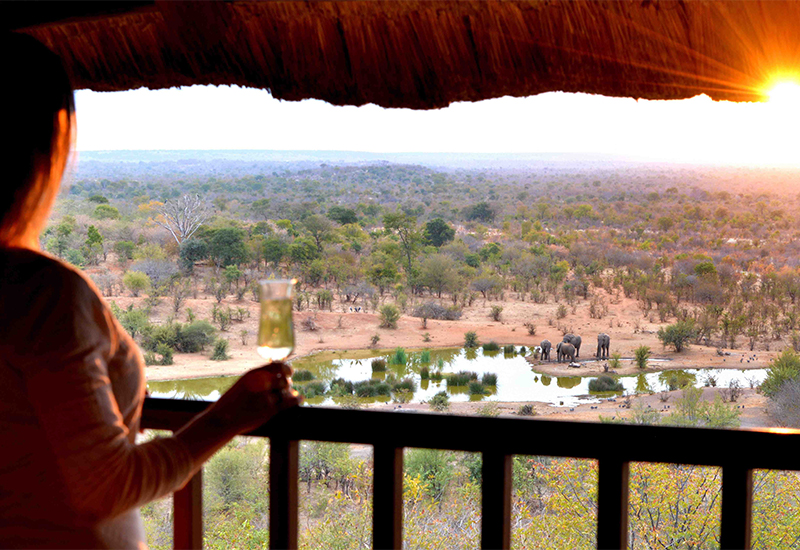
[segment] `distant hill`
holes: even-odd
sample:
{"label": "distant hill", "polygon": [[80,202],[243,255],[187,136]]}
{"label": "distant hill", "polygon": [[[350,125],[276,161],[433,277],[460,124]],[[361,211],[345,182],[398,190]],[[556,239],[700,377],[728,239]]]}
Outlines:
{"label": "distant hill", "polygon": [[174,163],[185,166],[216,161],[234,161],[272,166],[282,169],[298,169],[315,168],[322,164],[347,165],[372,164],[383,162],[398,164],[411,164],[446,170],[463,169],[509,169],[516,170],[532,167],[539,168],[545,164],[582,166],[591,165],[622,165],[640,162],[619,156],[594,154],[554,153],[478,153],[382,153],[339,151],[279,151],[257,150],[166,150],[160,151],[133,150],[129,151],[80,151],[79,156],[80,162],[145,163]]}

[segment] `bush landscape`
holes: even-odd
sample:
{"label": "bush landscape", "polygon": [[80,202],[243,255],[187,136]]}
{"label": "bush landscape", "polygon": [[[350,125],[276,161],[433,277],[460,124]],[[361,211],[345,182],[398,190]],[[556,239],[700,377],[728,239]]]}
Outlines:
{"label": "bush landscape", "polygon": [[[355,350],[382,347],[392,352],[369,365],[373,379],[320,381],[298,370],[295,381],[308,400],[331,395],[340,406],[357,406],[360,395],[386,398],[375,408],[403,406],[447,414],[515,415],[599,421],[726,428],[800,425],[796,404],[800,386],[800,220],[792,214],[800,205],[796,170],[653,165],[631,163],[539,161],[510,166],[434,168],[415,164],[286,162],[208,158],[188,152],[177,158],[142,155],[141,163],[109,158],[82,160],[59,199],[42,238],[42,249],[81,268],[97,285],[115,316],[144,350],[149,380],[238,374],[260,363],[255,350],[259,314],[258,279],[296,277],[295,316],[297,356],[324,349]],[[720,473],[718,469],[666,464],[631,466],[631,548],[706,548],[719,543]],[[597,465],[589,461],[535,457],[514,457],[514,541],[523,547],[593,548]],[[404,474],[406,535],[409,547],[459,548],[479,542],[480,456],[409,449]],[[370,545],[371,463],[361,450],[347,446],[304,442],[301,461],[303,547],[363,548]],[[473,372],[446,373],[421,347],[467,347],[471,353],[526,354],[536,377],[592,376],[601,391],[620,392],[615,375],[664,371],[664,392],[638,391],[636,398],[568,408],[536,403],[500,403],[490,398],[498,376]],[[206,467],[206,548],[262,548],[268,537],[267,442],[240,440],[223,449]],[[756,472],[753,548],[792,547],[798,531],[796,497],[800,483],[793,472]],[[713,376],[697,389],[670,370],[698,368],[768,368],[762,388],[717,384]],[[540,360],[537,346],[546,338],[555,346],[567,333],[583,335],[579,369]],[[143,508],[151,547],[170,546],[169,511],[164,500]],[[479,401],[465,403],[440,392],[427,403],[412,402],[419,381],[461,389]],[[611,335],[611,359],[591,362],[598,333]],[[393,367],[413,364],[426,377],[394,376]],[[176,207],[194,220],[190,230],[174,223]]]}

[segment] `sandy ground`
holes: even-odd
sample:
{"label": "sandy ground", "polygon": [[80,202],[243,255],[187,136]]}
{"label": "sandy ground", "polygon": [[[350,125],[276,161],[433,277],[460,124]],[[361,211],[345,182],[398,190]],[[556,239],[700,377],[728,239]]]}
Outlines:
{"label": "sandy ground", "polygon": [[[580,368],[572,368],[566,364],[534,362],[536,370],[554,376],[596,375],[602,373],[606,362],[594,360],[597,333],[604,332],[611,336],[611,353],[620,353],[624,359],[616,374],[632,374],[682,368],[765,368],[783,346],[779,341],[771,344],[772,351],[765,351],[761,343],[754,352],[743,349],[726,350],[729,355],[718,355],[715,347],[694,345],[680,353],[663,349],[655,334],[661,325],[654,317],[644,318],[635,300],[608,296],[609,313],[601,319],[590,319],[588,301],[579,301],[563,320],[556,320],[557,303],[537,304],[508,297],[502,302],[477,300],[458,321],[429,321],[424,329],[420,319],[403,315],[396,329],[381,329],[379,315],[372,313],[351,313],[347,304],[335,303],[333,311],[295,311],[296,343],[294,358],[325,350],[353,350],[369,348],[374,334],[380,336],[377,348],[388,349],[400,346],[409,349],[431,347],[457,347],[462,346],[465,332],[476,331],[480,342],[534,346],[547,339],[554,343],[560,341],[564,328],[583,337]],[[181,379],[240,374],[263,363],[256,351],[255,341],[259,306],[248,297],[240,302],[224,300],[221,307],[245,308],[250,316],[243,322],[235,323],[221,335],[229,340],[231,361],[210,361],[207,354],[175,354],[175,365],[146,367],[149,380]],[[572,410],[535,402],[538,417],[577,420],[598,420],[598,415],[611,416],[627,413],[618,400],[596,405],[579,405]],[[743,408],[742,427],[768,426],[762,397],[748,389],[741,401]],[[213,298],[188,299],[176,320],[186,321],[186,308],[191,308],[198,319],[210,319]],[[637,369],[632,360],[634,348],[644,344],[651,348],[653,361],[645,372]],[[170,300],[164,297],[151,316],[156,321],[166,319],[170,314]],[[450,413],[473,414],[482,403],[454,403]],[[109,299],[126,308],[131,302],[137,307],[143,298],[118,297]],[[516,414],[520,403],[500,403],[501,414]],[[661,411],[662,405],[656,395],[636,398]],[[501,323],[492,321],[489,316],[492,305],[502,305]],[[311,332],[302,328],[310,317],[320,329]],[[426,404],[409,404],[402,407],[412,410],[429,410]],[[536,335],[529,335],[525,323],[536,325]],[[709,398],[720,389],[709,388],[704,391]],[[397,405],[386,404],[377,407],[391,409]],[[738,344],[743,346],[747,343],[740,336]]]}

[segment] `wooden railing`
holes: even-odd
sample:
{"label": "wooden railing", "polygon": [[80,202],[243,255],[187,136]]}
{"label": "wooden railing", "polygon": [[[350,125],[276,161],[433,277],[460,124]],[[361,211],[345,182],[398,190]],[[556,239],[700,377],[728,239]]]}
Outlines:
{"label": "wooden railing", "polygon": [[[433,414],[360,411],[303,407],[283,412],[249,435],[270,438],[270,547],[274,549],[296,548],[298,528],[298,441],[309,440],[373,445],[374,449],[373,547],[377,549],[402,548],[402,494],[403,450],[407,446],[483,453],[481,545],[484,549],[510,548],[511,519],[511,460],[513,455],[538,455],[597,459],[599,473],[597,531],[597,548],[620,549],[627,548],[628,520],[628,475],[630,462],[662,462],[722,467],[721,549],[750,549],[753,469],[799,470],[800,466],[796,451],[800,446],[800,432],[783,430],[742,431],[584,423],[525,419],[466,417]],[[174,497],[174,548],[202,548],[202,484],[200,473]],[[175,431],[211,403],[205,402],[147,398],[144,409],[143,428]]]}

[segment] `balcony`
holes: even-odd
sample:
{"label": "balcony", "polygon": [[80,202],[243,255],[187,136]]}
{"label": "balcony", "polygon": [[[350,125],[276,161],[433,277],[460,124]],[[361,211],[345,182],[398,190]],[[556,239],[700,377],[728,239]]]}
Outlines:
{"label": "balcony", "polygon": [[[414,447],[476,452],[483,455],[481,545],[483,549],[510,548],[511,539],[511,460],[513,455],[543,455],[597,460],[599,469],[597,529],[597,548],[628,548],[628,475],[630,462],[663,462],[722,467],[721,549],[750,549],[753,469],[800,470],[794,451],[800,446],[800,432],[785,430],[738,431],[581,423],[538,420],[462,417],[431,414],[404,414],[304,407],[284,412],[249,435],[270,438],[270,549],[297,548],[298,538],[298,442],[304,440],[373,445],[374,453],[373,548],[402,548],[403,505],[402,500],[403,447]],[[174,498],[174,548],[202,548],[202,474],[196,475]],[[143,428],[175,431],[211,403],[148,398],[144,405]],[[486,434],[479,439],[465,436],[472,433]]]}

